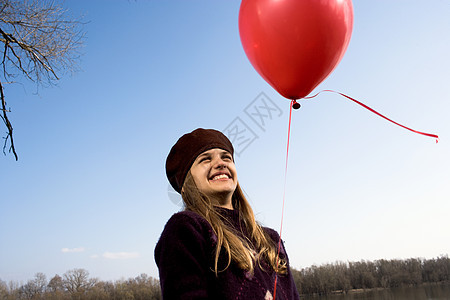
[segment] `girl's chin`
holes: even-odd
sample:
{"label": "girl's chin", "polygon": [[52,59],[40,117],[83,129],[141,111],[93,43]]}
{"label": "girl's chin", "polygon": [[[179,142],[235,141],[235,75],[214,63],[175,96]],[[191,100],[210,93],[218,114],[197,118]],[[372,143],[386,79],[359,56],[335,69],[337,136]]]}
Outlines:
{"label": "girl's chin", "polygon": [[215,198],[226,198],[233,194],[236,188],[235,186],[231,185],[230,186],[212,187],[211,188],[209,191],[204,191],[210,196],[211,196]]}

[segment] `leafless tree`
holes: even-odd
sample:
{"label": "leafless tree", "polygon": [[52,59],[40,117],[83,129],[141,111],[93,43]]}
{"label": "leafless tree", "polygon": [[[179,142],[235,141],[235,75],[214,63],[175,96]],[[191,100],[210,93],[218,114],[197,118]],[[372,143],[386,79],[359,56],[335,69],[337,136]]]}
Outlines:
{"label": "leafless tree", "polygon": [[44,293],[47,282],[45,274],[41,273],[37,273],[34,279],[30,280],[24,285],[23,285],[20,290],[22,297],[20,298],[29,299],[41,299],[41,295]]}
{"label": "leafless tree", "polygon": [[8,288],[6,283],[0,279],[0,299],[7,299],[8,292]]}
{"label": "leafless tree", "polygon": [[63,285],[66,291],[67,291],[75,298],[79,298],[83,295],[96,284],[98,280],[94,278],[89,278],[89,272],[84,269],[74,269],[66,272],[63,276]]}
{"label": "leafless tree", "polygon": [[52,278],[51,278],[47,286],[47,288],[50,292],[54,292],[63,291],[64,289],[63,281],[62,277],[57,274]]}
{"label": "leafless tree", "polygon": [[7,134],[4,138],[3,152],[6,156],[6,149],[14,154],[16,160],[18,160],[13,137],[13,127],[8,117],[10,111],[5,98],[5,85],[22,80],[29,80],[41,86],[53,85],[59,78],[59,74],[75,71],[84,37],[83,24],[80,18],[71,18],[66,10],[59,4],[52,0],[0,0],[0,58],[0,85],[1,117],[7,129]]}

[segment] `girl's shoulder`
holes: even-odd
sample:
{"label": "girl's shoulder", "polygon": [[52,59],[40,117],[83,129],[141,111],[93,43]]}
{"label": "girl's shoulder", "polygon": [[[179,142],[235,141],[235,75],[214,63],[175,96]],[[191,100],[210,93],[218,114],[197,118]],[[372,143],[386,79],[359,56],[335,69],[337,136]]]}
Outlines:
{"label": "girl's shoulder", "polygon": [[277,242],[278,242],[279,238],[279,236],[278,232],[271,228],[262,226],[261,227],[265,233],[266,232],[271,238],[271,239]]}
{"label": "girl's shoulder", "polygon": [[280,252],[281,257],[287,257],[286,250],[285,251],[284,241],[281,239],[279,234],[278,233],[278,232],[271,228],[267,227],[262,227],[262,229],[266,232],[275,244],[278,246],[279,243],[281,243]]}
{"label": "girl's shoulder", "polygon": [[166,224],[166,228],[167,226],[171,226],[182,227],[187,225],[190,226],[211,227],[206,219],[202,216],[195,212],[189,211],[181,211],[172,215],[169,219]]}
{"label": "girl's shoulder", "polygon": [[173,214],[167,222],[162,233],[161,237],[168,237],[172,238],[177,236],[182,238],[191,237],[195,237],[199,239],[215,240],[214,236],[215,236],[214,232],[211,226],[207,220],[203,217],[197,213],[190,211],[182,211],[177,213]]}

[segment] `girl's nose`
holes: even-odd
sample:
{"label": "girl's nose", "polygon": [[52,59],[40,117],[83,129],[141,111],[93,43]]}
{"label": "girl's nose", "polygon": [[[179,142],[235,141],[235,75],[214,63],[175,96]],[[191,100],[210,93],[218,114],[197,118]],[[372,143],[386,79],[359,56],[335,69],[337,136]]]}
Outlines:
{"label": "girl's nose", "polygon": [[227,163],[221,158],[216,158],[214,161],[213,167],[219,169],[223,169],[227,167]]}

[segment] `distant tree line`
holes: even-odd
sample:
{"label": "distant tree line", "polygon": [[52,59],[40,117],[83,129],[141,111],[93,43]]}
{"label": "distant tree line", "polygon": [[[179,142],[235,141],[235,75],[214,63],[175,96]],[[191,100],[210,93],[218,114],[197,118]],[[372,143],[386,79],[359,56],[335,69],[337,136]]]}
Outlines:
{"label": "distant tree line", "polygon": [[[317,266],[313,266],[299,270],[292,269],[295,282],[300,294],[305,295],[325,295],[337,291],[345,293],[353,289],[389,288],[404,286],[414,286],[427,283],[450,282],[450,258],[446,255],[431,259],[414,258],[403,260],[384,260],[352,262],[339,262]],[[87,269],[74,269],[68,271],[61,276],[56,275],[48,281],[44,273],[37,273],[34,278],[23,284],[12,282],[6,283],[0,279],[0,300],[35,299],[87,300],[91,299],[102,300],[161,300],[161,293],[159,281],[145,274],[127,280],[109,281],[105,282],[95,278],[90,278]]]}
{"label": "distant tree line", "polygon": [[300,294],[307,295],[324,295],[339,291],[345,293],[353,289],[391,288],[405,286],[415,286],[425,283],[431,283],[446,282],[450,281],[450,260],[447,254],[433,259],[428,259],[412,258],[404,260],[392,259],[394,260],[384,260],[352,262],[339,262],[317,266],[313,266],[299,270],[292,270],[295,282]]}
{"label": "distant tree line", "polygon": [[159,281],[143,273],[137,277],[113,282],[107,282],[101,281],[95,278],[89,278],[89,274],[87,270],[83,269],[74,269],[68,271],[61,276],[56,275],[47,282],[46,276],[42,273],[37,273],[34,278],[21,285],[14,282],[6,283],[0,280],[0,300],[33,299],[66,300],[66,299],[75,300],[117,300],[157,300],[161,299],[161,294]]}

